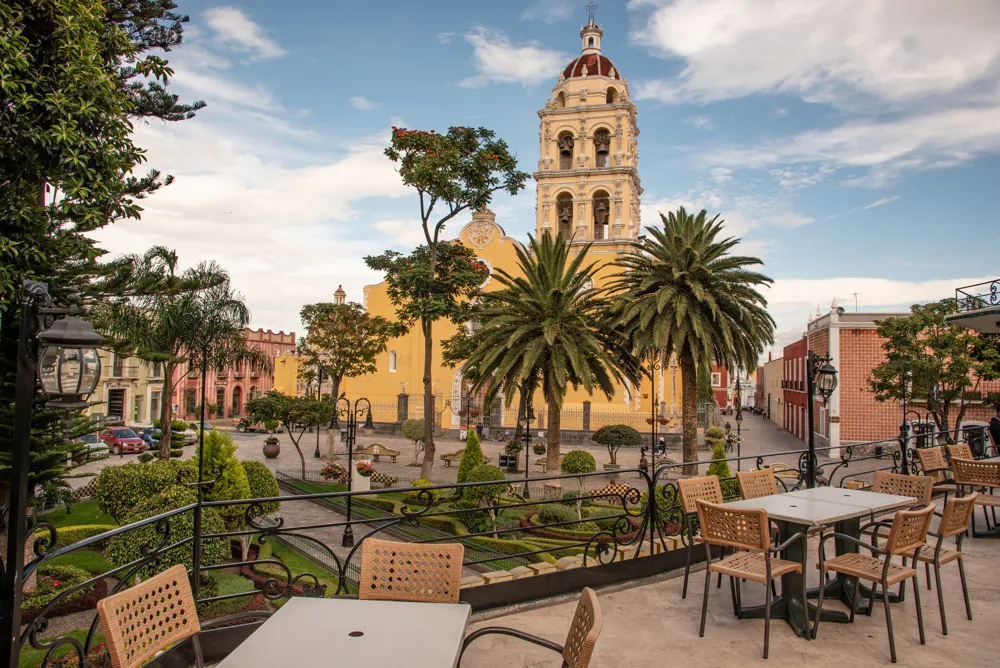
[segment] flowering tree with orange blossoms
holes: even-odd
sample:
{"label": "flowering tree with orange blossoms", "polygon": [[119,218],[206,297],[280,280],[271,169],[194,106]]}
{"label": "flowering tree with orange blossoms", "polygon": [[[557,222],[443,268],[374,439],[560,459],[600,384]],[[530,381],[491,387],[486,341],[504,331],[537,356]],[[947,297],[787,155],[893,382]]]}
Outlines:
{"label": "flowering tree with orange blossoms", "polygon": [[[384,154],[398,165],[398,171],[405,185],[415,188],[419,196],[421,224],[426,244],[426,252],[421,259],[427,263],[425,270],[429,276],[438,276],[437,265],[442,233],[448,221],[467,210],[476,210],[489,204],[494,193],[502,190],[514,196],[524,188],[529,175],[517,169],[517,161],[505,142],[491,130],[484,128],[452,127],[444,134],[393,127],[391,143]],[[432,387],[433,352],[432,317],[419,317],[424,341],[424,416],[432,416],[434,411]],[[433,438],[434,420],[425,419],[425,454],[422,475],[427,478],[433,465],[435,450]],[[432,289],[435,281],[427,281],[421,299],[431,301],[435,299]]]}

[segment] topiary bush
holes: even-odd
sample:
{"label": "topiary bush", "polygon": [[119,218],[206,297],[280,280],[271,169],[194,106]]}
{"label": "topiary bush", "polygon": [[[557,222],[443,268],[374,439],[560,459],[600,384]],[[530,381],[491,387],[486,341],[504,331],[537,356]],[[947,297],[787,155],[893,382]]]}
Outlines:
{"label": "topiary bush", "polygon": [[143,463],[144,464],[153,461],[154,457],[150,452],[144,452],[139,454],[137,458],[139,463]]}
{"label": "topiary bush", "polygon": [[558,504],[546,504],[540,509],[537,514],[539,521],[543,524],[551,524],[576,521],[579,519],[575,511],[571,508]]}
{"label": "topiary bush", "polygon": [[621,447],[638,447],[642,445],[643,439],[642,435],[637,430],[630,426],[626,425],[608,425],[597,430],[591,437],[593,441],[607,448],[611,460],[611,464],[617,464],[616,458],[617,452]]}
{"label": "topiary bush", "polygon": [[173,460],[179,458],[183,455],[183,448],[170,448],[170,455]]}
{"label": "topiary bush", "polygon": [[[596,471],[596,460],[590,453],[582,450],[574,450],[566,453],[561,463],[561,469],[563,473],[580,475],[579,479],[579,492],[578,496],[582,496],[584,481],[582,474],[592,473]],[[582,499],[577,501],[577,513],[578,519],[582,519]]]}
{"label": "topiary bush", "polygon": [[[247,498],[267,498],[280,496],[280,489],[274,475],[266,465],[258,461],[243,461],[241,462],[249,487],[249,494]],[[275,501],[261,504],[263,514],[272,514],[280,511],[280,502]]]}
{"label": "topiary bush", "polygon": [[[422,498],[419,493],[409,493],[404,497],[404,501],[408,503],[423,504]],[[423,488],[428,487],[434,487],[435,483],[430,481],[425,478],[421,478],[414,481],[411,486]],[[433,502],[437,500],[441,494],[441,490],[437,489],[430,489],[426,491],[430,496],[431,501]]]}
{"label": "topiary bush", "polygon": [[503,470],[498,467],[485,464],[480,464],[469,473],[467,482],[485,482],[496,481],[496,484],[484,485],[463,489],[463,497],[466,502],[473,502],[479,504],[485,504],[495,531],[496,527],[496,512],[494,508],[500,496],[506,493],[510,487],[506,480],[506,476]]}
{"label": "topiary bush", "polygon": [[[201,459],[206,478],[214,479],[214,483],[205,489],[204,499],[208,501],[232,501],[250,498],[250,487],[244,468],[235,455],[236,447],[231,436],[218,430],[213,430],[205,433],[202,457],[195,457],[196,463]],[[246,505],[233,504],[214,508],[225,521],[230,531],[243,527]]]}
{"label": "topiary bush", "polygon": [[[104,556],[117,568],[143,558],[145,548],[155,548],[163,544],[163,537],[157,532],[157,522],[125,532],[110,539]],[[137,522],[194,503],[198,495],[190,488],[175,484],[141,501],[125,518],[127,523]],[[160,554],[159,560],[142,568],[138,574],[142,578],[147,578],[178,564],[182,564],[189,569],[193,568],[193,543],[189,542],[181,546]],[[201,540],[201,562],[203,566],[219,564],[231,557],[229,541],[226,537]],[[193,536],[194,520],[193,510],[173,515],[167,520],[169,532],[165,545],[169,545]],[[225,523],[214,508],[204,508],[202,512],[202,534],[224,533],[226,529]]]}
{"label": "topiary bush", "polygon": [[458,467],[457,476],[457,482],[462,483],[467,482],[471,471],[477,467],[485,463],[485,459],[477,433],[474,429],[470,429],[468,434],[464,451]]}
{"label": "topiary bush", "polygon": [[593,522],[600,530],[610,532],[617,531],[619,535],[631,531],[632,526],[622,511],[609,508],[598,508],[591,508],[585,513],[588,520]]}
{"label": "topiary bush", "polygon": [[[731,474],[727,461],[717,461],[710,464],[707,471],[707,475],[715,475],[722,479],[730,478]],[[712,457],[713,460],[724,460],[726,457],[723,444],[716,444],[714,447]]]}
{"label": "topiary bush", "polygon": [[106,467],[98,474],[94,497],[100,510],[115,519],[120,525],[124,523],[125,517],[130,513],[144,500],[154,496],[166,488],[177,484],[179,471],[184,470],[189,471],[191,479],[196,479],[196,470],[191,462],[169,461],[159,461],[143,464],[132,462],[126,464]]}
{"label": "topiary bush", "polygon": [[721,426],[711,426],[705,432],[705,440],[706,446],[714,450],[718,446],[725,446],[726,440],[726,432]]}
{"label": "topiary bush", "polygon": [[568,491],[563,493],[562,498],[562,504],[568,506],[576,506],[579,502],[582,507],[589,507],[594,505],[594,499],[590,497],[581,498],[581,493],[577,491]]}
{"label": "topiary bush", "polygon": [[402,435],[414,444],[414,464],[417,464],[418,454],[418,443],[423,440],[424,436],[425,424],[423,419],[415,419],[411,418],[404,421],[401,426]]}

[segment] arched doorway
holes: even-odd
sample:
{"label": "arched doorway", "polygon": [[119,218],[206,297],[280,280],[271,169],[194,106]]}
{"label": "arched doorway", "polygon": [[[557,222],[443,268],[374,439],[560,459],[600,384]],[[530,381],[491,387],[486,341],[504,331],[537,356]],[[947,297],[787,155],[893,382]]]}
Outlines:
{"label": "arched doorway", "polygon": [[240,386],[236,386],[233,390],[232,395],[232,406],[231,417],[239,417],[242,412],[242,390]]}

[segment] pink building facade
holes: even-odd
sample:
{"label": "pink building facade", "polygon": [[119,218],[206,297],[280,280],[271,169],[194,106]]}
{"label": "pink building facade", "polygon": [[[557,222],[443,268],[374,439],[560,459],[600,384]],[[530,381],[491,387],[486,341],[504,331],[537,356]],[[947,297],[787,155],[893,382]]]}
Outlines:
{"label": "pink building facade", "polygon": [[[293,353],[296,347],[295,332],[287,334],[282,331],[275,333],[270,330],[247,330],[247,339],[250,345],[262,350],[272,362],[268,369],[260,369],[244,365],[225,369],[209,369],[206,381],[207,404],[216,406],[215,418],[240,418],[244,416],[244,406],[246,401],[264,394],[274,386],[273,360],[280,355]],[[172,397],[174,413],[179,419],[198,420],[201,400],[201,383],[200,370],[196,368],[179,368],[174,371],[174,381],[179,379]]]}

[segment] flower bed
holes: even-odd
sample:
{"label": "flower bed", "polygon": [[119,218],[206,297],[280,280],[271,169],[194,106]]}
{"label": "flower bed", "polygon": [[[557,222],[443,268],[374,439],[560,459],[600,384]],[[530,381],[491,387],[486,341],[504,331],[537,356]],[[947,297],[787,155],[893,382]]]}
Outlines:
{"label": "flower bed", "polygon": [[[22,601],[22,623],[28,623],[40,614],[46,606],[60,594],[90,579],[90,574],[83,570],[72,566],[42,566],[39,570],[38,585],[35,590],[25,595]],[[108,591],[107,582],[102,579],[90,588],[84,588],[69,594],[55,605],[46,611],[46,617],[50,618],[94,609],[98,601],[106,596]]]}

